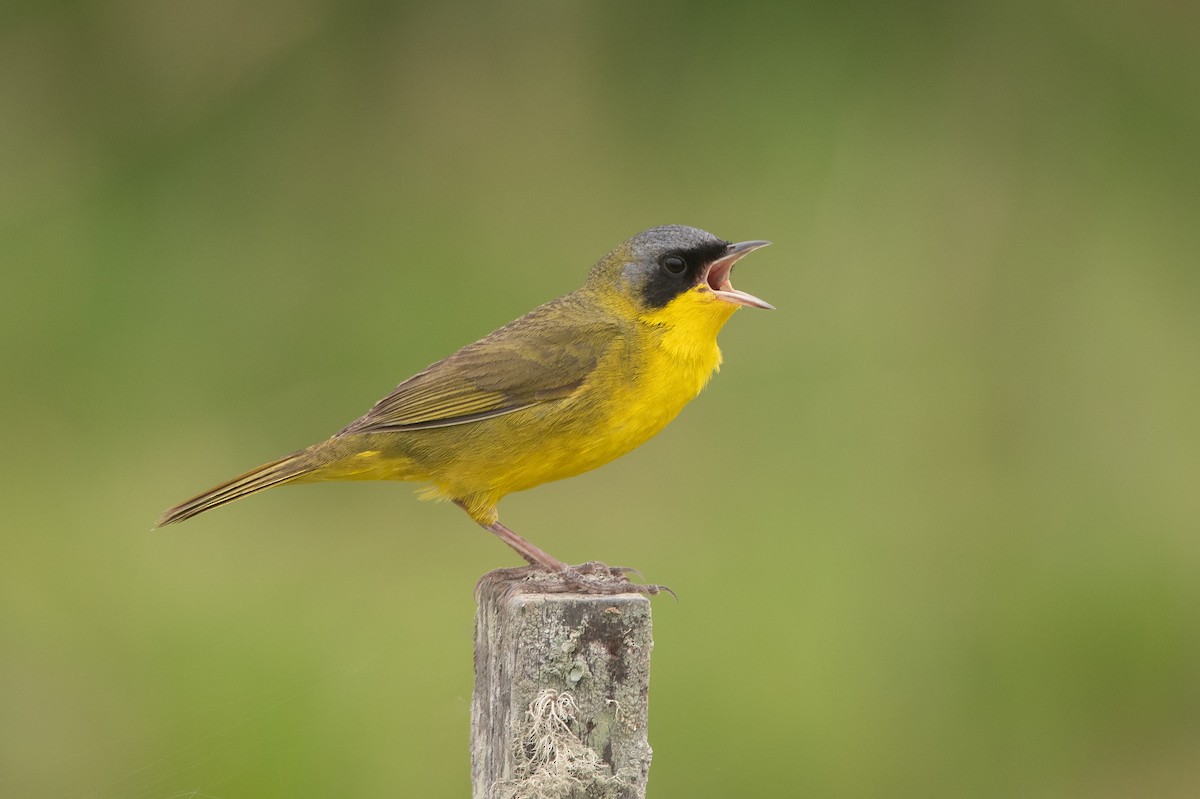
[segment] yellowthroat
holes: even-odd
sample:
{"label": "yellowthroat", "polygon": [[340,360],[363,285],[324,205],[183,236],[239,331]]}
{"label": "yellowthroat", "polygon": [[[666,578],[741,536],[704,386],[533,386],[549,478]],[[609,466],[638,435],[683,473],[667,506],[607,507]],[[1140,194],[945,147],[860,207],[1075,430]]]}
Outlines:
{"label": "yellowthroat", "polygon": [[634,449],[660,431],[706,384],[723,360],[715,338],[738,307],[773,308],[765,301],[733,288],[729,277],[734,264],[769,241],[729,242],[687,225],[649,228],[621,244],[595,264],[582,288],[543,305],[411,377],[333,437],[240,475],[164,512],[157,526],[175,523],[254,492],[282,484],[340,480],[424,481],[423,498],[450,499],[534,566],[569,574],[570,568],[499,523],[496,505],[504,495],[591,470]]}

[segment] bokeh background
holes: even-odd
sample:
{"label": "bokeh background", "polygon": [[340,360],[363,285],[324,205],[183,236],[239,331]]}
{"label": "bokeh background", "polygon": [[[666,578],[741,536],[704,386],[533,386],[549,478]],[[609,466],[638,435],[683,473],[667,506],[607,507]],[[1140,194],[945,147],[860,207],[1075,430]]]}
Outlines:
{"label": "bokeh background", "polygon": [[592,262],[626,236],[658,223],[693,223],[727,238],[775,241],[738,267],[737,284],[777,304],[778,313],[739,312],[722,336],[727,365],[708,391],[654,442],[604,470],[507,499],[505,522],[564,559],[634,564],[682,597],[656,601],[651,793],[657,797],[1195,797],[1200,791],[1200,14],[1195,4],[1050,2],[894,4],[560,2],[399,4],[321,0],[17,2],[0,14],[0,229],[4,523],[0,535],[0,795],[16,797],[466,797],[467,749],[474,580],[515,557],[454,508],[415,502],[407,485],[288,487],[157,533],[150,528],[162,509],[226,477],[333,433],[410,373],[580,282]]}

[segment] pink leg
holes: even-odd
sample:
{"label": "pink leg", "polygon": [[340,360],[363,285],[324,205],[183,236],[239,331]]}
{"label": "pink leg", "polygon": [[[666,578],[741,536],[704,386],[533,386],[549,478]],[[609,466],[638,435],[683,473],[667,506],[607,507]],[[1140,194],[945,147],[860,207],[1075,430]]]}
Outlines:
{"label": "pink leg", "polygon": [[567,565],[524,539],[498,521],[484,527],[520,554],[524,559],[532,565],[542,567],[553,572],[562,572],[568,569]]}
{"label": "pink leg", "polygon": [[[663,592],[674,594],[668,587],[657,585],[639,585],[630,583],[624,573],[633,570],[620,567],[612,568],[598,562],[590,562],[579,568],[569,566],[524,539],[498,521],[485,524],[469,510],[465,502],[455,499],[457,504],[469,513],[474,519],[521,555],[534,570],[541,569],[551,572],[555,577],[549,583],[537,582],[539,589],[550,592],[573,592],[612,595],[632,592],[653,595]],[[528,566],[520,569],[503,569],[493,573],[505,572],[515,574],[525,572]],[[495,518],[494,509],[489,508],[491,518]]]}
{"label": "pink leg", "polygon": [[[493,504],[472,511],[472,507],[464,499],[455,499],[454,502],[483,527],[494,534],[523,557],[531,566],[540,567],[555,573],[565,572],[570,567],[521,537],[498,521]],[[495,520],[488,523],[489,518]]]}

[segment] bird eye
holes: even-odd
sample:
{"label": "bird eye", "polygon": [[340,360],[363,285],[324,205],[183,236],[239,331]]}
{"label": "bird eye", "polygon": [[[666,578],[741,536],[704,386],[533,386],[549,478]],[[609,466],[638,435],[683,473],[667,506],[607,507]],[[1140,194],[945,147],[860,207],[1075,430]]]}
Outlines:
{"label": "bird eye", "polygon": [[680,275],[687,269],[686,261],[681,257],[676,255],[672,255],[665,258],[662,263],[668,272],[675,275]]}

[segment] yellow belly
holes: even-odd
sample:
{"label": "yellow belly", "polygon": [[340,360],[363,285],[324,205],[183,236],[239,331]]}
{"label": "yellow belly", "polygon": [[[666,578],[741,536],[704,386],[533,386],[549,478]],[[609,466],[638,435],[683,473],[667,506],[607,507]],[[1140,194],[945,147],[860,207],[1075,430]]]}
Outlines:
{"label": "yellow belly", "polygon": [[591,470],[623,455],[646,442],[677,416],[684,406],[701,391],[720,362],[720,353],[714,344],[704,361],[674,359],[657,346],[642,354],[635,374],[628,368],[598,368],[599,378],[557,409],[563,413],[563,424],[550,424],[537,443],[530,441],[530,457],[511,458],[493,477],[492,484],[508,493]]}
{"label": "yellow belly", "polygon": [[480,429],[467,455],[439,475],[431,475],[432,485],[425,496],[461,499],[469,495],[468,506],[492,513],[491,508],[503,495],[591,470],[625,454],[653,437],[699,394],[722,362],[715,335],[736,307],[701,294],[691,304],[677,301],[644,319],[638,333],[612,349],[585,384],[569,399],[490,420],[487,430]]}

